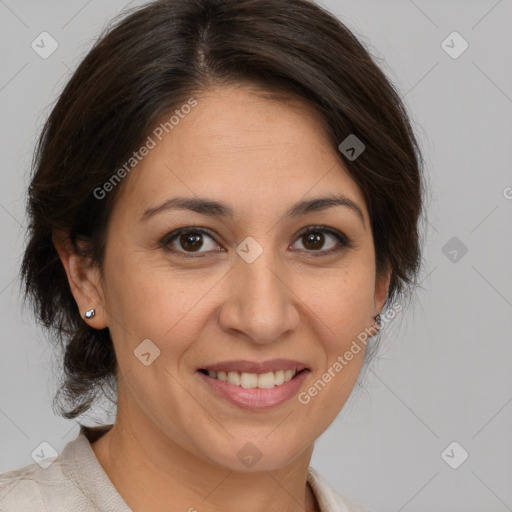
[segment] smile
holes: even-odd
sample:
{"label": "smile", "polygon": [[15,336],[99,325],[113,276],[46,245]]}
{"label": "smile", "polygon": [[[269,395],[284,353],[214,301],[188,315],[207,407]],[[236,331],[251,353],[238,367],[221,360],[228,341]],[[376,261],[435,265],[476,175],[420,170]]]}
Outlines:
{"label": "smile", "polygon": [[292,380],[299,372],[289,369],[291,370],[278,370],[273,372],[261,373],[262,374],[232,371],[228,372],[222,371],[217,372],[213,371],[199,370],[204,372],[210,377],[230,384],[235,386],[239,386],[245,389],[259,388],[260,389],[270,389],[283,384]]}
{"label": "smile", "polygon": [[196,373],[206,385],[211,394],[241,408],[256,411],[277,407],[293,397],[298,393],[305,379],[311,372],[304,364],[285,360],[276,360],[264,363],[254,363],[246,361],[235,361],[227,363],[221,363],[204,368],[198,369]]}

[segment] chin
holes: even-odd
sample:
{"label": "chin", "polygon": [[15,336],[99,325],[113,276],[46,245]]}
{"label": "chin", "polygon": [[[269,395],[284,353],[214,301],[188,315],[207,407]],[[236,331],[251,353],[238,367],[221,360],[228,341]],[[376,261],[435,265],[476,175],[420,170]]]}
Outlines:
{"label": "chin", "polygon": [[232,437],[222,448],[221,444],[216,444],[217,449],[214,453],[210,450],[203,452],[211,462],[226,469],[236,472],[253,472],[278,470],[286,467],[290,464],[305,451],[304,445],[312,449],[313,441],[307,445],[307,440],[297,440],[291,444],[289,437],[286,441],[276,433],[274,439],[270,439],[274,433],[267,438],[267,434],[263,434],[259,437]]}

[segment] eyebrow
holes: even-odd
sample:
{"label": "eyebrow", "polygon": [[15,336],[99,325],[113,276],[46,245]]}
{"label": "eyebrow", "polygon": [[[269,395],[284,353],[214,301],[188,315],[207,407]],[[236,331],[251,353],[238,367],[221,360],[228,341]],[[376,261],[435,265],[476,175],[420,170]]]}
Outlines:
{"label": "eyebrow", "polygon": [[[165,201],[160,205],[147,209],[143,214],[140,220],[144,221],[164,211],[173,210],[189,210],[201,214],[215,217],[234,218],[234,211],[229,205],[213,200],[207,198],[193,197],[176,197]],[[332,207],[341,206],[346,207],[356,213],[359,217],[364,225],[364,216],[360,207],[351,199],[343,195],[337,195],[335,196],[326,196],[300,201],[287,210],[284,215],[285,218],[293,219],[314,212],[325,210]]]}

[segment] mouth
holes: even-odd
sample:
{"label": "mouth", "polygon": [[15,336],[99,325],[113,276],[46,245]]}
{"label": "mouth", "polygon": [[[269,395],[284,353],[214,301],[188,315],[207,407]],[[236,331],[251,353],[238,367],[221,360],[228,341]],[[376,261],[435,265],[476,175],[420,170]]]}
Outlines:
{"label": "mouth", "polygon": [[278,406],[296,395],[311,370],[301,363],[288,360],[274,360],[262,363],[255,363],[248,361],[235,361],[220,363],[198,369],[196,373],[207,386],[207,389],[215,395],[243,409],[256,410],[266,409]]}
{"label": "mouth", "polygon": [[271,389],[276,386],[280,386],[288,382],[297,377],[300,373],[307,372],[307,367],[299,371],[290,369],[273,371],[262,373],[256,373],[233,371],[213,371],[205,369],[199,369],[198,371],[207,376],[213,379],[219,380],[235,386],[239,386],[245,389],[251,389],[255,388],[264,389]]}

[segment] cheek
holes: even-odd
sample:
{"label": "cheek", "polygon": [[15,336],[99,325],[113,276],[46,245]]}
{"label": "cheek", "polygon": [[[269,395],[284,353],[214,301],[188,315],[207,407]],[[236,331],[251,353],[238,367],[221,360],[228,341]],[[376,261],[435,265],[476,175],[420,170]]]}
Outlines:
{"label": "cheek", "polygon": [[[165,344],[166,351],[171,350],[174,354],[185,349],[200,333],[201,329],[208,321],[208,313],[222,304],[215,304],[215,295],[222,286],[218,273],[194,271],[177,272],[159,265],[155,268],[143,260],[131,259],[125,256],[118,255],[105,262],[108,278],[107,310],[113,321],[109,322],[114,340],[130,338],[129,345],[136,345],[146,338],[153,340],[157,346]],[[370,323],[375,284],[372,272],[373,267],[360,254],[341,269],[320,270],[312,267],[290,272],[282,276],[297,299],[295,307],[303,308],[302,316],[314,331],[328,356],[332,359],[332,352],[339,352]]]}
{"label": "cheek", "polygon": [[[366,349],[367,333],[372,323],[371,315],[374,298],[374,278],[369,269],[362,265],[358,269],[354,266],[349,269],[339,271],[328,279],[314,279],[303,284],[309,284],[305,302],[312,313],[311,318],[315,318],[316,341],[322,345],[322,357],[314,376],[311,380],[300,402],[307,408],[312,406],[318,411],[322,410],[322,421],[327,425],[337,414],[352,391],[361,369]],[[306,287],[302,293],[306,294]]]}
{"label": "cheek", "polygon": [[160,355],[177,365],[180,356],[193,342],[199,335],[205,321],[204,305],[208,303],[207,295],[219,277],[204,278],[199,274],[177,274],[164,268],[155,268],[142,262],[119,261],[115,264],[108,267],[109,274],[107,300],[107,308],[110,319],[109,326],[113,338],[116,342],[120,360],[130,356],[134,349],[145,339],[151,340],[161,351]]}
{"label": "cheek", "polygon": [[328,275],[305,278],[296,285],[301,288],[297,295],[304,297],[304,302],[314,315],[318,318],[318,322],[323,324],[325,332],[329,334],[333,348],[339,348],[355,336],[371,322],[371,315],[374,298],[374,290],[375,284],[374,277],[368,269],[361,265],[339,270]]}

